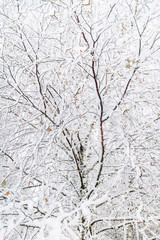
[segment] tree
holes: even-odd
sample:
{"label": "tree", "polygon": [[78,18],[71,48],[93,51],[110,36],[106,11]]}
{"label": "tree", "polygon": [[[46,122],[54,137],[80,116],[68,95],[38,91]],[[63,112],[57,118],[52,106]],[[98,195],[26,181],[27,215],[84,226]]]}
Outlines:
{"label": "tree", "polygon": [[1,58],[0,62],[1,80],[0,86],[1,128],[0,148],[1,152],[1,221],[0,230],[2,239],[67,239],[71,240],[102,239],[158,239],[159,233],[159,149],[158,145],[160,138],[158,131],[159,127],[159,33],[158,29],[159,17],[159,3],[155,1],[106,1],[94,1],[28,0],[16,1],[6,0],[1,3],[0,17],[1,21]]}

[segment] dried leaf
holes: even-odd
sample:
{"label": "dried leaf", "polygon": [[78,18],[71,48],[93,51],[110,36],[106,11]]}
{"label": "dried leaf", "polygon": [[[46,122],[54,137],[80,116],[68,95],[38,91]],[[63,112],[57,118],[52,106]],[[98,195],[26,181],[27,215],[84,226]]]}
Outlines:
{"label": "dried leaf", "polygon": [[52,130],[49,126],[47,129],[48,133],[49,132]]}
{"label": "dried leaf", "polygon": [[129,112],[129,109],[125,109],[127,110],[124,110],[123,115]]}
{"label": "dried leaf", "polygon": [[89,2],[85,4],[81,4],[84,6],[89,6],[90,4],[90,0],[89,1]]}
{"label": "dried leaf", "polygon": [[5,187],[6,185],[6,181],[4,180],[1,184],[2,187]]}
{"label": "dried leaf", "polygon": [[131,65],[130,67],[130,64],[126,64],[126,68],[129,69],[130,69]]}

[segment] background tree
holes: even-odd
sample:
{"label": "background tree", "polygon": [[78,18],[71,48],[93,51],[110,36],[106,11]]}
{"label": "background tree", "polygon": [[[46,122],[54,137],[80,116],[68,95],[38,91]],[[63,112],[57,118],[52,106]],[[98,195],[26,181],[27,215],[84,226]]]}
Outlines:
{"label": "background tree", "polygon": [[158,25],[159,21],[159,3],[155,1],[102,1],[92,0],[88,1],[34,0],[20,1],[2,0],[0,14],[1,57],[0,62],[0,114],[1,134],[0,138],[1,164],[1,178],[0,207],[1,219],[0,232],[3,239],[67,239],[71,240],[102,239],[158,239],[159,235],[159,143],[160,139],[159,132],[159,50],[160,46]]}

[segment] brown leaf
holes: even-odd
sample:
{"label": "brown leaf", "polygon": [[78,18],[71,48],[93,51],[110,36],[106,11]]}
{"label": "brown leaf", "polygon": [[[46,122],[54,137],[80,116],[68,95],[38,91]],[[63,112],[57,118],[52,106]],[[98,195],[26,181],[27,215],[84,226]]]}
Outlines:
{"label": "brown leaf", "polygon": [[52,130],[49,126],[47,129],[48,133],[49,132]]}

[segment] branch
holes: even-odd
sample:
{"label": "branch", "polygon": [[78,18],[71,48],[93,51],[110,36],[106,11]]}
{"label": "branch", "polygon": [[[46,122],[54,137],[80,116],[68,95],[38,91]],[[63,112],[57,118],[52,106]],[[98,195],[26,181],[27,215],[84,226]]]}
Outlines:
{"label": "branch", "polygon": [[5,156],[7,156],[13,163],[14,161],[14,160],[9,154],[5,152],[1,149],[0,150]]}
{"label": "branch", "polygon": [[40,230],[40,227],[36,225],[24,224],[20,224],[20,226],[30,228],[39,228]]}
{"label": "branch", "polygon": [[[69,139],[66,135],[65,131],[63,130],[62,132],[66,139],[72,152],[76,165],[80,180],[81,184],[81,189],[85,190],[83,189],[85,189],[85,185],[84,184],[82,175],[81,170],[79,164],[79,159],[76,154],[71,143]],[[66,128],[66,130],[68,134],[68,130]]]}
{"label": "branch", "polygon": [[[82,31],[82,35],[84,40],[87,44],[87,45],[89,49],[89,45],[90,46],[88,41],[84,33],[84,31]],[[76,18],[76,20],[79,25],[80,25],[80,21],[78,16],[75,10]]]}
{"label": "branch", "polygon": [[[120,100],[119,101],[115,106],[112,111],[115,111],[119,105],[120,105],[126,94],[129,86],[131,82],[131,81],[133,78],[136,72],[139,67],[135,67],[133,71],[132,75],[128,81],[124,91],[122,95]],[[104,122],[110,118],[110,116],[108,116],[102,121]]]}
{"label": "branch", "polygon": [[[99,89],[97,80],[97,76],[95,72],[95,62],[93,58],[92,63],[92,71],[94,79],[96,90],[99,100],[100,106],[100,126],[101,142],[101,154],[100,165],[98,173],[96,180],[95,187],[94,185],[95,189],[99,184],[99,179],[100,179],[103,167],[104,157],[104,143],[103,126],[103,119],[102,121],[103,115],[103,104]],[[92,189],[88,195],[88,199],[90,197],[94,190]],[[92,52],[92,55],[94,55],[94,52]]]}
{"label": "branch", "polygon": [[[118,228],[124,227],[124,224],[120,224],[115,226],[104,228],[102,229],[97,232],[96,235],[105,231],[112,230]],[[129,222],[125,223],[125,225],[133,224],[131,223],[133,222]]]}

